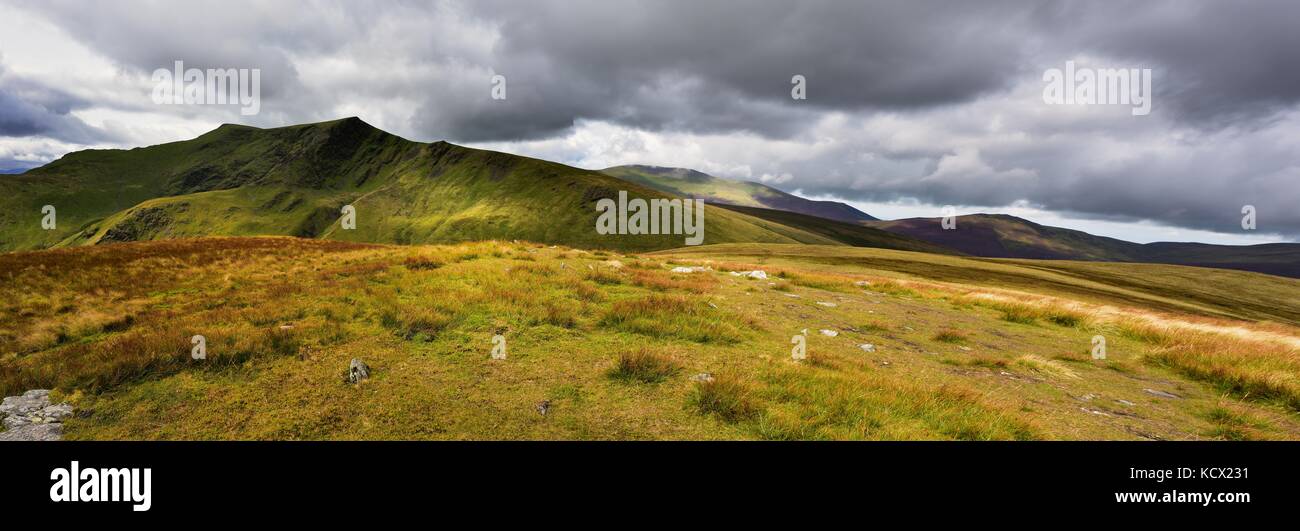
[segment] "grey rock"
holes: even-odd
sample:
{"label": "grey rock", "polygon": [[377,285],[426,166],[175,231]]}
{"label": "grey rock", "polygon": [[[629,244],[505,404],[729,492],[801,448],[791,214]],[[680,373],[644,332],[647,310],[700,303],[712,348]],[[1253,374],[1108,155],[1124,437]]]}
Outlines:
{"label": "grey rock", "polygon": [[62,419],[73,414],[73,407],[67,404],[50,405],[49,400],[49,390],[38,389],[28,391],[18,396],[5,397],[0,403],[0,413],[6,431],[0,433],[0,440],[29,441],[58,440],[62,434]]}
{"label": "grey rock", "polygon": [[357,358],[353,358],[350,362],[347,377],[348,383],[356,384],[370,377],[370,369],[364,362]]}
{"label": "grey rock", "polygon": [[1163,391],[1151,389],[1147,388],[1149,389],[1144,389],[1145,392],[1152,395],[1164,398],[1181,399],[1182,397],[1178,395],[1171,393]]}
{"label": "grey rock", "polygon": [[23,398],[35,400],[44,400],[48,401],[48,397],[51,391],[46,389],[36,389],[30,390],[22,394]]}
{"label": "grey rock", "polygon": [[39,411],[40,416],[50,419],[55,422],[59,422],[64,418],[73,414],[73,407],[65,403],[61,404],[51,405],[44,408]]}
{"label": "grey rock", "polygon": [[45,424],[31,424],[8,430],[0,433],[0,441],[55,441],[60,440],[63,433],[62,424],[58,423],[49,423]]}
{"label": "grey rock", "polygon": [[859,346],[863,351],[868,352],[875,352],[876,348],[875,348],[874,344],[863,344]]}
{"label": "grey rock", "polygon": [[28,425],[32,423],[29,417],[17,415],[12,415],[4,417],[3,424],[6,429],[14,429],[23,426]]}
{"label": "grey rock", "polygon": [[700,373],[690,377],[691,381],[705,383],[709,383],[714,381],[716,379],[709,373]]}

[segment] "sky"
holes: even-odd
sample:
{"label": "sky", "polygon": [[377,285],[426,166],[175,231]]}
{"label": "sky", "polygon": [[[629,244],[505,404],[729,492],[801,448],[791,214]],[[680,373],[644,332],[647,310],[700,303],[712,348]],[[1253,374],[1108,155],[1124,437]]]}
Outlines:
{"label": "sky", "polygon": [[[226,122],[270,127],[358,116],[377,127],[419,142],[441,140],[542,158],[591,169],[632,163],[692,168],[722,177],[757,181],[811,198],[842,200],[880,218],[937,217],[948,204],[959,213],[1008,213],[1039,222],[1135,241],[1200,241],[1235,245],[1298,240],[1300,227],[1300,2],[1180,0],[1050,2],[990,1],[555,1],[213,2],[0,0],[0,170],[19,171],[89,147],[126,148],[192,138]],[[194,68],[246,68],[260,71],[259,113],[246,117],[235,105],[161,105],[154,102],[152,73],[177,61]],[[1059,104],[1047,97],[1052,71],[1063,72],[1069,62],[1078,70],[1134,69],[1150,82],[1149,113],[1137,114],[1134,105]],[[1243,207],[1254,207],[1255,230],[1242,229]],[[504,77],[505,99],[493,98],[497,74]]]}

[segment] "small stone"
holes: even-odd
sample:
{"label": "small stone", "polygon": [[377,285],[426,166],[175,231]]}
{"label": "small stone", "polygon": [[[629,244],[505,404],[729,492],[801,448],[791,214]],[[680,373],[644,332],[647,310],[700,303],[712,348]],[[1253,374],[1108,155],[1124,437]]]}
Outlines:
{"label": "small stone", "polygon": [[835,303],[829,302],[819,301],[815,304],[826,307],[830,307],[832,308],[837,306],[837,304]]}
{"label": "small stone", "polygon": [[279,328],[281,330],[289,330],[294,328],[295,327],[291,324],[283,324],[285,325],[280,325]]}
{"label": "small stone", "polygon": [[870,282],[863,280],[858,281],[854,282],[854,285],[860,287],[871,286]]}
{"label": "small stone", "polygon": [[874,344],[864,344],[860,345],[860,347],[863,351],[868,352],[875,352],[875,348]]}
{"label": "small stone", "polygon": [[370,374],[370,369],[364,362],[354,357],[350,362],[347,377],[347,382],[350,383],[355,384],[369,378]]}
{"label": "small stone", "polygon": [[712,271],[711,267],[699,266],[695,266],[689,267],[683,266],[679,266],[671,269],[671,273],[688,273],[705,272]]}
{"label": "small stone", "polygon": [[838,331],[826,329],[823,329],[819,331],[823,335],[830,337],[835,337],[839,335]]}
{"label": "small stone", "polygon": [[1152,395],[1164,398],[1177,399],[1181,399],[1182,397],[1178,395],[1171,393],[1163,391],[1151,389],[1144,389],[1144,391]]}
{"label": "small stone", "polygon": [[787,297],[794,298],[800,298],[800,296],[796,294],[788,293],[783,294]]}
{"label": "small stone", "polygon": [[755,270],[751,271],[734,271],[730,273],[732,276],[745,277],[753,279],[765,280],[768,279],[768,275],[763,270]]}
{"label": "small stone", "polygon": [[703,383],[710,383],[716,380],[710,373],[700,373],[690,377],[691,381]]}
{"label": "small stone", "polygon": [[1117,399],[1116,402],[1126,406],[1132,406],[1136,405],[1135,403],[1125,400],[1121,399]]}
{"label": "small stone", "polygon": [[959,349],[963,351],[970,351],[973,349],[972,348],[965,346],[958,346]]}

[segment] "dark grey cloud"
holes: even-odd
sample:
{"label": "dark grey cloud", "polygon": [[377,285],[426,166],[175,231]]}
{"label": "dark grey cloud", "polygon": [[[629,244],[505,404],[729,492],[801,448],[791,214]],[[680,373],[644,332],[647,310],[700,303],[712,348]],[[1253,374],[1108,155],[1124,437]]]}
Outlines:
{"label": "dark grey cloud", "polygon": [[[831,110],[904,109],[963,102],[1007,86],[1019,66],[1018,34],[1002,30],[1027,16],[1003,2],[944,2],[932,5],[903,1],[865,3],[818,1],[729,3],[673,1],[660,2],[477,2],[478,11],[500,24],[491,67],[506,77],[522,101],[500,105],[484,101],[488,91],[476,88],[467,93],[434,90],[437,111],[426,110],[421,128],[465,140],[504,140],[553,135],[568,129],[577,119],[603,120],[650,130],[679,130],[706,133],[745,131],[773,137],[787,137],[809,125],[819,112]],[[790,96],[794,74],[806,77],[810,98],[795,102]],[[448,112],[447,100],[467,103],[460,112]]]}
{"label": "dark grey cloud", "polygon": [[1273,118],[1277,112],[1300,102],[1300,30],[1300,2],[1288,0],[1258,0],[1245,2],[1187,1],[1173,0],[1108,2],[1062,2],[1036,11],[1034,24],[1048,30],[1050,51],[1039,58],[1063,61],[1069,53],[1091,52],[1118,64],[1130,64],[1157,69],[1157,93],[1166,114],[1207,127],[1230,127]]}
{"label": "dark grey cloud", "polygon": [[21,137],[40,136],[80,144],[110,141],[111,135],[87,124],[70,113],[74,110],[91,106],[89,102],[62,91],[31,80],[21,78],[5,72],[4,66],[0,63],[0,137]]}
{"label": "dark grey cloud", "polygon": [[[243,118],[234,110],[148,109],[266,126],[328,119],[351,113],[415,139],[469,142],[554,142],[562,152],[565,139],[584,123],[605,123],[661,135],[692,137],[711,166],[742,168],[751,176],[791,174],[781,187],[860,200],[911,198],[941,204],[1000,206],[1022,201],[1057,210],[1110,219],[1148,219],[1195,228],[1236,231],[1244,203],[1258,206],[1262,228],[1300,236],[1300,153],[1300,70],[1300,2],[1280,0],[1237,2],[1163,0],[1061,1],[730,1],[530,0],[270,3],[231,1],[178,5],[158,2],[95,4],[65,0],[21,2],[127,72],[145,73],[183,59],[187,66],[262,69],[262,115]],[[1041,100],[1042,72],[1073,58],[1110,68],[1151,68],[1156,74],[1154,114],[1141,118],[1103,110],[1046,106]],[[70,111],[86,103],[55,90],[0,89],[3,131],[71,139],[80,133]],[[807,76],[809,100],[790,100],[790,77]],[[490,99],[492,73],[507,76],[507,101]],[[712,149],[716,137],[741,138],[753,149]],[[96,107],[148,108],[147,102],[95,101]]]}

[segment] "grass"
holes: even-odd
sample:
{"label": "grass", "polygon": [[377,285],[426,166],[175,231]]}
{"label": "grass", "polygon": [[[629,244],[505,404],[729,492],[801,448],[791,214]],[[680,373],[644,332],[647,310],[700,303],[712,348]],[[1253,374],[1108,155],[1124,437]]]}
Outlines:
{"label": "grass", "polygon": [[719,376],[710,381],[696,382],[693,392],[690,397],[691,404],[701,413],[714,416],[726,422],[739,422],[755,418],[759,413],[759,408],[754,402],[751,389],[739,380],[730,376]]}
{"label": "grass", "polygon": [[1277,401],[1293,411],[1300,411],[1300,349],[1274,344],[1244,344],[1218,335],[1190,333],[1162,335],[1158,330],[1148,330],[1141,332],[1142,337],[1152,338],[1155,346],[1145,358],[1149,363],[1166,367],[1191,378],[1208,382],[1223,392],[1245,399]]}
{"label": "grass", "polygon": [[635,381],[643,383],[658,383],[677,373],[680,369],[679,365],[668,356],[645,349],[640,349],[635,351],[620,353],[616,366],[609,372],[612,378],[627,381]]}
{"label": "grass", "polygon": [[961,344],[967,342],[967,337],[963,334],[959,332],[951,330],[942,330],[933,336],[932,340],[944,343],[955,344]]}
{"label": "grass", "polygon": [[743,338],[743,332],[731,316],[711,306],[705,301],[684,296],[651,295],[634,299],[615,302],[601,319],[602,324],[630,332],[660,338],[678,338],[703,343],[717,342],[734,344]]}
{"label": "grass", "polygon": [[[1300,439],[1288,376],[1300,373],[1290,352],[1250,334],[1286,335],[1287,327],[1150,313],[1149,307],[1108,314],[1081,302],[1021,295],[1016,302],[1035,312],[1037,327],[1008,323],[994,304],[1007,293],[881,276],[860,264],[831,266],[712,257],[713,272],[667,273],[674,264],[701,264],[700,257],[679,261],[517,242],[490,241],[438,246],[380,246],[291,238],[214,238],[0,254],[0,390],[7,395],[36,387],[53,388],[90,415],[69,420],[64,430],[71,439],[678,439],[975,440],[1032,439]],[[759,282],[731,277],[727,268],[782,273],[800,300]],[[357,357],[374,370],[364,386],[345,386],[338,376]],[[807,363],[790,360],[790,337],[808,328]],[[1087,355],[1092,335],[1105,335],[1110,356],[1099,362]],[[207,338],[207,360],[190,359],[192,335]],[[509,344],[506,360],[490,359],[497,334]],[[1084,316],[1072,327],[1051,320],[1053,314]],[[1145,387],[1176,393],[1181,399],[1154,398]],[[532,408],[544,399],[553,405],[545,418]],[[1227,325],[1248,329],[1236,335],[1213,331]],[[837,301],[834,307],[812,306],[818,299]],[[714,374],[711,384],[687,375]],[[822,328],[840,331],[835,337],[815,333]]]}

